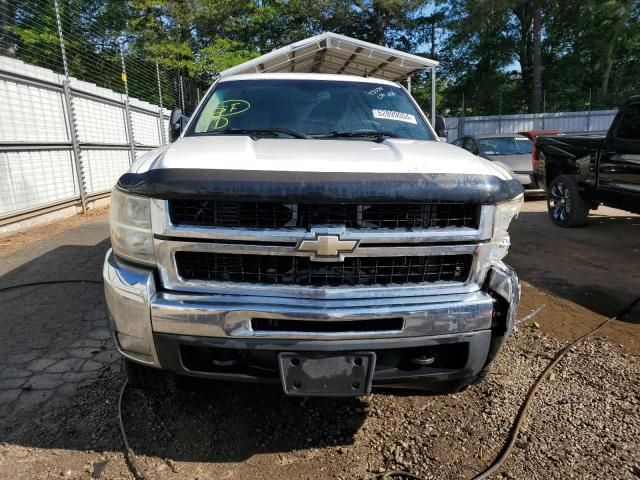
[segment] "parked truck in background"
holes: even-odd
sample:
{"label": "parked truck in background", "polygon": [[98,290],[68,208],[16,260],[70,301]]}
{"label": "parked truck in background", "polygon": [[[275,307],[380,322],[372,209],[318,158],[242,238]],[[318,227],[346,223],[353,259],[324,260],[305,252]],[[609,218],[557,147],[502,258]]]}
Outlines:
{"label": "parked truck in background", "polygon": [[522,207],[523,190],[519,182],[490,162],[438,140],[422,112],[404,88],[389,81],[355,76],[287,73],[221,77],[205,97],[182,133],[178,111],[172,128],[181,138],[138,159],[113,190],[110,221],[112,248],[104,259],[104,280],[109,319],[131,383],[152,388],[171,374],[213,379],[279,383],[288,395],[362,395],[375,386],[413,387],[437,391],[453,391],[482,378],[513,328],[520,292],[515,272],[502,261],[509,247],[508,225]]}
{"label": "parked truck in background", "polygon": [[535,175],[537,183],[546,190],[549,216],[554,223],[563,227],[574,227],[583,225],[587,222],[589,211],[598,208],[600,204],[640,214],[640,95],[629,98],[618,113],[606,135],[591,134],[575,135],[547,135],[536,137],[536,148]]}

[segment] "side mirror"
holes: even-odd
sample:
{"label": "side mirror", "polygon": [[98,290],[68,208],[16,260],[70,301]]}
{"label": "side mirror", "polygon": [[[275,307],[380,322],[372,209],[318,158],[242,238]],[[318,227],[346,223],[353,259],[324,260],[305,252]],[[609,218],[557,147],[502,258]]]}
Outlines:
{"label": "side mirror", "polygon": [[182,111],[179,107],[174,107],[171,112],[169,123],[169,138],[172,143],[179,138],[182,131],[183,125],[182,119],[183,117]]}

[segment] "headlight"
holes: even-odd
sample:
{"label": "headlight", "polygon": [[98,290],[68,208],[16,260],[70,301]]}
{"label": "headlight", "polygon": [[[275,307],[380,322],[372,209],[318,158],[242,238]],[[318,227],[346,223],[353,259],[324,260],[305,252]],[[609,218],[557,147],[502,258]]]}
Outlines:
{"label": "headlight", "polygon": [[513,218],[517,217],[521,209],[524,202],[524,195],[522,194],[517,197],[509,201],[497,204],[492,241],[491,240],[492,247],[490,255],[490,259],[491,263],[497,263],[507,255],[510,244],[510,237],[508,233],[508,228]]}
{"label": "headlight", "polygon": [[114,187],[111,197],[110,219],[111,241],[114,252],[119,256],[132,261],[149,265],[155,265],[155,258],[151,225],[150,198],[127,195]]}

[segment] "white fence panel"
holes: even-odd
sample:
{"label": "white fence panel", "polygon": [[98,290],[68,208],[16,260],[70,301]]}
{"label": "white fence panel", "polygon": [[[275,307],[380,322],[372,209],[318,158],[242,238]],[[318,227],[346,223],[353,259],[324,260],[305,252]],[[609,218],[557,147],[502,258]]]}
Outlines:
{"label": "white fence panel", "polygon": [[1,141],[28,142],[66,142],[70,140],[62,92],[52,90],[7,80],[2,80],[0,84],[0,98],[2,99],[3,113],[0,117],[0,137]]}
{"label": "white fence panel", "polygon": [[452,141],[464,135],[495,133],[514,133],[533,130],[559,130],[566,133],[574,133],[604,131],[608,130],[618,110],[603,110],[601,111],[566,112],[556,113],[532,114],[502,115],[498,116],[456,117],[445,118],[445,123],[448,130],[448,141]]}
{"label": "white fence panel", "polygon": [[150,149],[136,148],[136,159],[140,158],[143,155],[152,150]]}
{"label": "white fence panel", "polygon": [[[69,98],[65,95],[64,77],[50,70],[30,65],[18,60],[0,56],[0,94],[4,109],[0,122],[0,224],[10,222],[12,216],[37,210],[50,205],[79,199],[83,195],[91,195],[109,191],[122,173],[127,170],[132,161],[132,148],[135,158],[164,142],[160,128],[167,124],[169,112],[164,109],[161,123],[158,106],[132,98],[129,99],[131,128],[126,114],[127,98],[122,94],[73,78],[69,79]],[[74,130],[72,126],[75,119],[75,134],[80,156],[76,159],[73,147]],[[83,189],[79,187],[76,161],[80,167]],[[72,113],[67,110],[67,101],[72,103]]]}
{"label": "white fence panel", "polygon": [[137,143],[144,145],[158,145],[162,143],[160,135],[161,134],[159,126],[159,116],[133,110],[131,114],[134,137]]}
{"label": "white fence panel", "polygon": [[80,141],[90,143],[121,144],[127,144],[128,140],[127,136],[125,111],[123,107],[92,100],[86,98],[80,97],[74,99],[74,106],[78,128],[78,132]]}
{"label": "white fence panel", "polygon": [[127,170],[130,164],[130,154],[129,150],[93,150],[87,149],[82,152],[83,163],[87,168],[86,184],[87,192],[91,194],[103,192],[110,190],[115,184],[120,175]]}
{"label": "white fence panel", "polygon": [[70,150],[54,150],[44,151],[36,150],[34,151],[16,151],[0,153],[0,215],[14,211],[18,212],[27,210],[35,205],[45,205],[78,197],[79,193],[74,164]]}
{"label": "white fence panel", "polygon": [[163,122],[164,134],[165,138],[165,142],[169,143],[168,142],[170,137],[170,123],[169,118],[165,117]]}

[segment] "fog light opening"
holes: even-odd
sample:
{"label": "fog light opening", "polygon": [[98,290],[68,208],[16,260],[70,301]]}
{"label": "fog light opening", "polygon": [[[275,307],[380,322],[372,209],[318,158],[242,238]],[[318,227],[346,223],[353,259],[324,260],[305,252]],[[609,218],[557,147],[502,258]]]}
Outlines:
{"label": "fog light opening", "polygon": [[226,368],[235,366],[238,362],[238,358],[237,353],[232,351],[226,350],[218,350],[220,351],[213,350],[211,356],[211,362],[213,366],[222,368]]}
{"label": "fog light opening", "polygon": [[412,363],[419,366],[426,366],[431,365],[435,363],[436,357],[432,355],[422,355],[420,356],[415,358],[411,360],[411,364]]}

